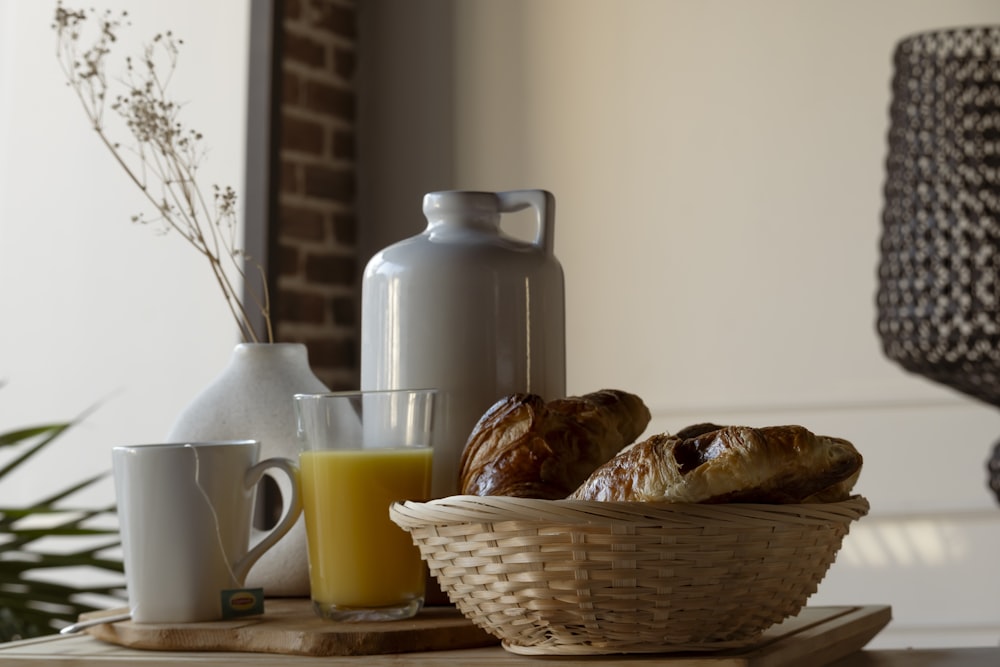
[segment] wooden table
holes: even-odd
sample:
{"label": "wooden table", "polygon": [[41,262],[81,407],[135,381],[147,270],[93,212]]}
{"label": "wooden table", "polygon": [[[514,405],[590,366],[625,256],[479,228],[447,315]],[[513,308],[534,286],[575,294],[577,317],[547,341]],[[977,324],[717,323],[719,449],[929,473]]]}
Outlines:
{"label": "wooden table", "polygon": [[[335,624],[316,617],[307,599],[273,599],[263,615],[199,624],[135,624],[128,620],[93,625],[83,634],[56,635],[0,645],[0,666],[83,665],[139,665],[159,667],[182,665],[226,665],[310,667],[314,665],[364,667],[452,665],[466,667],[566,667],[570,666],[607,667],[654,665],[661,667],[861,667],[1000,667],[1000,647],[975,649],[874,651],[860,650],[891,621],[891,609],[888,605],[807,607],[794,616],[770,627],[749,645],[713,653],[559,656],[520,655],[503,649],[488,635],[450,608],[425,609],[417,617],[389,624],[371,623]],[[81,620],[100,621],[122,610],[108,610],[85,615]]]}
{"label": "wooden table", "polygon": [[[245,665],[249,667],[383,667],[447,665],[474,667],[632,667],[639,665],[664,665],[662,656],[597,657],[576,659],[521,656],[509,653],[498,647],[478,649],[351,657],[296,657],[256,653],[181,652],[144,651],[124,648],[102,642],[90,636],[82,635],[56,635],[0,645],[0,665],[7,667],[33,667],[70,665],[120,667],[127,665],[141,665],[145,667],[169,667],[201,665]],[[860,651],[835,663],[830,667],[997,667],[1000,663],[1000,647],[976,648]],[[717,667],[732,667],[725,661],[719,661]]]}

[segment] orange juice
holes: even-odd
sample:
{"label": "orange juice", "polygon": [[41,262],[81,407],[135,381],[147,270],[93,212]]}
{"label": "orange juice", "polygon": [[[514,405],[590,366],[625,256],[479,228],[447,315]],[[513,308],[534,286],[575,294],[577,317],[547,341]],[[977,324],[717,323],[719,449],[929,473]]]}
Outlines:
{"label": "orange juice", "polygon": [[311,590],[314,604],[357,608],[388,607],[423,597],[425,576],[418,549],[413,545],[409,534],[390,520],[388,510],[392,502],[404,500],[426,500],[430,494],[432,450],[428,447],[419,448],[305,451],[300,454],[302,500],[307,533]]}

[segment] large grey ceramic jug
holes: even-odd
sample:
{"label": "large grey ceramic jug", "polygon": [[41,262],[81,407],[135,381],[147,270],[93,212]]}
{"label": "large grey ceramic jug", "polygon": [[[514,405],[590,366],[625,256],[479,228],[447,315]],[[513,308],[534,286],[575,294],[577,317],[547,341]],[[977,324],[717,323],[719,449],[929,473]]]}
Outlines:
{"label": "large grey ceramic jug", "polygon": [[[476,422],[493,403],[509,393],[530,392],[549,400],[565,396],[565,312],[563,271],[553,252],[554,197],[541,189],[503,192],[447,191],[429,193],[424,197],[423,211],[428,223],[424,232],[383,249],[370,260],[364,273],[362,304],[361,389],[435,388],[440,391],[434,443],[433,496],[440,497],[457,493],[460,454]],[[518,240],[500,230],[501,214],[532,207],[536,215],[537,232],[533,241]]]}

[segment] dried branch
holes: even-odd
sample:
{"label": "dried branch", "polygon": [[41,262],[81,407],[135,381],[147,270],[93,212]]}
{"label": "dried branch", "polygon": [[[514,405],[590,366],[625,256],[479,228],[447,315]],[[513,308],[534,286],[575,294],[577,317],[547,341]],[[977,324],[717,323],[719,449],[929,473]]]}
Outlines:
{"label": "dried branch", "polygon": [[[213,186],[209,197],[198,182],[198,169],[205,154],[202,133],[185,127],[179,119],[181,106],[169,97],[169,86],[176,70],[182,41],[169,32],[157,34],[145,45],[139,58],[125,57],[122,77],[112,84],[107,75],[107,64],[119,31],[128,24],[127,11],[117,15],[108,12],[66,10],[59,1],[56,8],[53,26],[57,36],[57,58],[69,86],[73,89],[94,131],[129,178],[140,190],[156,215],[151,218],[141,213],[132,217],[133,222],[159,225],[160,231],[177,233],[204,256],[245,341],[259,342],[247,307],[258,310],[265,321],[267,342],[273,341],[269,297],[264,270],[243,252],[236,241],[236,192],[230,187]],[[112,138],[104,118],[108,108],[123,120],[129,140],[124,144]],[[261,291],[245,290],[251,304],[244,304],[237,284],[247,282],[246,266],[252,263],[258,269],[252,280],[260,280]],[[84,29],[96,23],[96,33],[90,46],[82,45]],[[233,274],[241,279],[234,285]]]}

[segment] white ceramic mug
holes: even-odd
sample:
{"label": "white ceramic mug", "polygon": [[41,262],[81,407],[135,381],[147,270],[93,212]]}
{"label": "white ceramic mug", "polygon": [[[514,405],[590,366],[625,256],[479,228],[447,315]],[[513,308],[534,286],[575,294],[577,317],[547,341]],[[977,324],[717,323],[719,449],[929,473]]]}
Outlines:
{"label": "white ceramic mug", "polygon": [[[113,448],[113,466],[127,587],[132,620],[141,623],[180,623],[222,619],[224,592],[240,589],[252,564],[292,528],[301,511],[296,463],[286,458],[271,458],[258,462],[260,447],[259,441],[232,441],[121,446]],[[291,480],[290,498],[282,517],[270,531],[251,530],[256,485],[267,470],[282,470]],[[252,531],[261,535],[250,547]]]}

